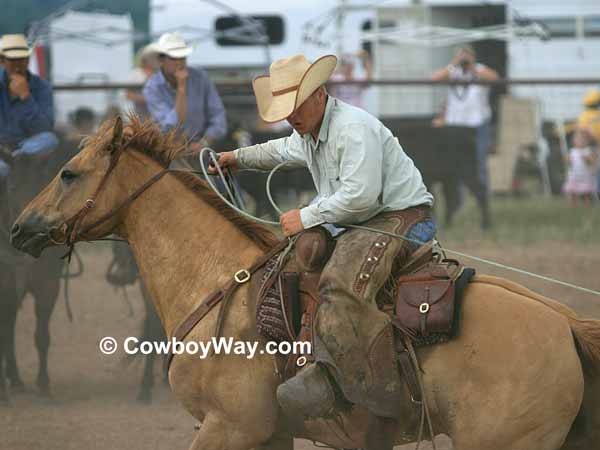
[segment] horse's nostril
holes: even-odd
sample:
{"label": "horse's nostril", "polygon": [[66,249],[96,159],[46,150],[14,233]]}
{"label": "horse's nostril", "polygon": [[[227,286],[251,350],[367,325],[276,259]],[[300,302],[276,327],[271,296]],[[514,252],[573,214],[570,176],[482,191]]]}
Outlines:
{"label": "horse's nostril", "polygon": [[20,224],[15,223],[11,229],[11,237],[16,237],[20,234],[21,230],[21,227],[18,225]]}

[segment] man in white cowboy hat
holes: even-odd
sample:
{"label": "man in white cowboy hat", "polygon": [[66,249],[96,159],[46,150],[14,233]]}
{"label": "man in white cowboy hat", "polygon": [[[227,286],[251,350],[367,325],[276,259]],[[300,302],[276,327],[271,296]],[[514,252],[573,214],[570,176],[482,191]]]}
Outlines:
{"label": "man in white cowboy hat", "polygon": [[163,34],[159,39],[154,48],[159,53],[160,69],[148,81],[145,86],[143,92],[152,119],[160,125],[163,130],[169,130],[180,125],[185,136],[191,140],[190,150],[199,150],[205,145],[209,145],[225,135],[227,127],[225,110],[216,88],[203,70],[188,67],[186,58],[194,51],[177,32]]}
{"label": "man in white cowboy hat", "polygon": [[0,146],[2,150],[0,157],[0,184],[4,184],[6,178],[10,172],[10,159],[19,158],[45,159],[58,146],[57,136],[52,132],[54,124],[53,99],[51,87],[49,83],[28,71],[28,67],[31,50],[24,35],[20,34],[9,34],[2,37],[2,53],[4,60],[4,70],[0,72]]}
{"label": "man in white cowboy hat", "polygon": [[352,228],[339,237],[334,251],[321,276],[319,289],[323,302],[319,307],[315,321],[316,338],[313,351],[317,363],[306,367],[279,387],[277,393],[279,403],[286,412],[310,416],[325,415],[332,406],[326,399],[333,397],[330,376],[334,378],[349,401],[367,406],[373,419],[368,435],[370,448],[391,448],[389,440],[382,444],[377,439],[390,438],[389,430],[398,416],[404,393],[396,370],[387,370],[373,361],[392,361],[391,325],[388,316],[377,308],[375,297],[392,271],[392,264],[402,265],[419,246],[418,242],[427,242],[434,238],[436,228],[430,214],[433,197],[426,189],[420,173],[391,132],[376,118],[365,111],[342,102],[328,95],[324,86],[335,68],[337,59],[331,55],[325,56],[310,64],[302,54],[273,62],[268,76],[257,77],[253,84],[260,116],[268,123],[286,119],[295,130],[291,136],[221,154],[219,161],[225,167],[269,169],[284,161],[309,168],[319,195],[318,200],[307,207],[286,212],[280,219],[283,233],[288,236],[321,224],[362,224],[377,229],[406,235],[410,241]]}

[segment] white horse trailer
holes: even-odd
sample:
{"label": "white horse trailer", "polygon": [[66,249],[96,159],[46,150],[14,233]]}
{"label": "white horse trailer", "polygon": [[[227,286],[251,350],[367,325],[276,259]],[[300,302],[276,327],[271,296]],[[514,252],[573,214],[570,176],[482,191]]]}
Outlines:
{"label": "white horse trailer", "polygon": [[[52,84],[97,84],[126,83],[130,80],[133,63],[133,48],[134,32],[132,20],[129,15],[122,15],[69,11],[50,22],[46,43],[50,51],[50,71]],[[54,93],[56,121],[63,126],[67,122],[69,113],[83,106],[90,108],[100,117],[104,115],[109,107],[114,106],[126,109],[127,105],[122,94],[118,91],[62,91]]]}

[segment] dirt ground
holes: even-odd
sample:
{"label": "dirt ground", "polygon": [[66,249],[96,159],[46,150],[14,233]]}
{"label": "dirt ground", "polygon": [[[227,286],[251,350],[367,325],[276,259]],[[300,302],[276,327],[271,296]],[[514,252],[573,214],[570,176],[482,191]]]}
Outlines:
{"label": "dirt ground", "polygon": [[[118,450],[187,449],[193,440],[195,422],[172,397],[168,388],[159,381],[160,367],[156,366],[157,384],[152,405],[141,405],[135,401],[142,373],[142,359],[137,359],[127,366],[122,355],[104,356],[98,351],[98,343],[103,336],[112,336],[121,342],[126,336],[139,334],[143,317],[143,306],[137,287],[129,288],[127,292],[133,315],[121,291],[116,291],[103,280],[110,254],[107,247],[91,250],[84,251],[85,274],[71,283],[72,307],[75,319],[73,323],[68,322],[62,293],[51,323],[52,342],[49,363],[53,399],[41,399],[35,394],[34,384],[37,368],[37,356],[33,342],[34,316],[31,298],[25,300],[17,321],[17,356],[22,376],[28,387],[27,393],[12,394],[12,406],[0,406],[0,450],[71,450],[114,449]],[[500,248],[490,244],[473,242],[455,247],[447,243],[449,247],[591,288],[599,290],[600,246],[577,246],[547,242],[527,248]],[[565,302],[583,315],[600,318],[600,298],[497,269],[478,264],[471,264],[479,271],[506,277],[523,284],[541,293]],[[314,448],[308,441],[297,441],[296,448],[306,450]],[[439,449],[446,450],[451,448],[447,439],[439,437]],[[406,445],[403,450],[415,447]]]}

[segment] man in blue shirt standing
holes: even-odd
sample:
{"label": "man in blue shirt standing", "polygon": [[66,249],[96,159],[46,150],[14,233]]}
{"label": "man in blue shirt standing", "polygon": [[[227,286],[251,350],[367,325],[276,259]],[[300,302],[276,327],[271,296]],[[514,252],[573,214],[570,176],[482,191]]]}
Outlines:
{"label": "man in blue shirt standing", "polygon": [[53,99],[51,87],[49,83],[28,71],[29,58],[31,51],[24,35],[20,34],[4,35],[2,39],[2,52],[4,60],[4,70],[0,70],[0,191],[5,183],[10,171],[10,160],[24,158],[45,159],[58,147],[58,139],[52,131],[54,124]]}
{"label": "man in blue shirt standing", "polygon": [[205,72],[199,69],[187,67],[187,57],[193,51],[178,33],[164,33],[157,43],[160,61],[160,69],[149,79],[144,88],[143,93],[152,118],[165,132],[180,125],[183,133],[191,142],[188,149],[198,151],[204,147],[225,136],[227,127],[225,110],[216,88]]}

